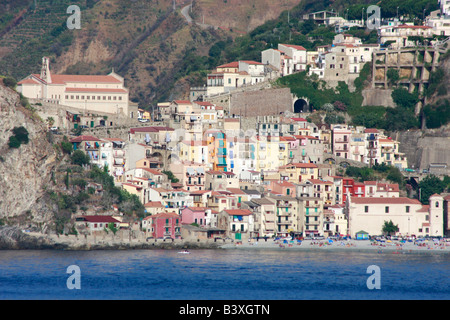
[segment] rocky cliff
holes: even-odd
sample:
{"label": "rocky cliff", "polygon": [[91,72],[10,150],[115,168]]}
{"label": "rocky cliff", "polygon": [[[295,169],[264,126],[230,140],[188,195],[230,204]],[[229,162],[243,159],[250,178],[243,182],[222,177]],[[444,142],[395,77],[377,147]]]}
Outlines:
{"label": "rocky cliff", "polygon": [[[30,110],[21,105],[19,95],[14,90],[4,87],[0,80],[0,224],[13,225],[24,227],[38,227],[41,231],[51,221],[52,213],[44,199],[46,187],[51,185],[51,178],[58,162],[58,153],[48,140],[46,124]],[[23,126],[28,132],[29,143],[21,144],[19,148],[9,148],[8,143],[9,139],[13,134],[13,128]]]}

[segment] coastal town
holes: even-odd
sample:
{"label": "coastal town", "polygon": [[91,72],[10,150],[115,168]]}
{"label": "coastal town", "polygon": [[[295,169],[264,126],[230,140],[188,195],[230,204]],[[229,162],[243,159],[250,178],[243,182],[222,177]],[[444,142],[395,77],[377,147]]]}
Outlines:
{"label": "coastal town", "polygon": [[[163,241],[206,241],[238,244],[279,239],[300,240],[343,239],[374,239],[381,236],[409,239],[450,237],[450,193],[434,193],[424,200],[417,185],[426,177],[435,176],[442,180],[449,172],[447,163],[430,163],[427,168],[414,168],[409,161],[401,142],[384,129],[353,125],[349,122],[330,123],[319,117],[307,98],[295,96],[271,85],[276,79],[302,72],[335,88],[343,81],[351,89],[366,64],[371,65],[373,90],[382,90],[388,85],[388,62],[394,53],[400,58],[402,52],[425,50],[425,66],[403,61],[395,66],[406,79],[405,73],[420,74],[417,82],[405,81],[401,84],[409,90],[422,90],[428,79],[425,74],[430,67],[434,68],[440,55],[445,54],[450,28],[448,22],[449,4],[442,0],[440,12],[429,15],[422,26],[394,19],[378,27],[378,43],[363,43],[361,39],[345,32],[351,27],[364,26],[365,20],[351,21],[327,11],[311,13],[305,18],[324,25],[334,25],[337,33],[331,44],[309,51],[300,45],[284,44],[262,51],[260,61],[239,60],[220,65],[206,77],[204,86],[190,88],[189,97],[159,103],[151,110],[130,101],[124,78],[113,70],[108,75],[83,75],[53,74],[48,57],[42,57],[41,74],[31,74],[17,83],[17,91],[27,98],[41,118],[47,121],[49,133],[69,145],[69,155],[82,152],[90,159],[80,167],[87,168],[98,167],[112,177],[115,186],[135,197],[144,208],[144,214],[138,217],[124,213],[116,204],[109,207],[87,207],[72,214],[75,229],[62,232],[73,235],[85,234],[100,239],[112,231],[127,231],[129,236],[148,242]],[[101,184],[89,183],[81,186],[82,190],[101,197],[104,190]],[[417,45],[418,38],[433,35],[442,37],[425,48]],[[340,104],[327,104],[324,109],[339,110]],[[362,175],[369,170],[373,173],[369,178]]]}

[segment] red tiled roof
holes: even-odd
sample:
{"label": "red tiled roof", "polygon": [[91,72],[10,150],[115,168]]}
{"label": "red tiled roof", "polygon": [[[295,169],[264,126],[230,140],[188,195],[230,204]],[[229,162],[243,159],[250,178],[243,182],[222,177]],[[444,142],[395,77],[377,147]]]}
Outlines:
{"label": "red tiled roof", "polygon": [[281,44],[281,45],[292,48],[299,50],[302,50],[306,51],[306,50],[303,46],[297,45],[285,44]]}
{"label": "red tiled roof", "polygon": [[245,216],[251,215],[252,213],[252,211],[245,209],[226,209],[228,210],[224,210],[228,215]]}
{"label": "red tiled roof", "polygon": [[[51,84],[64,84],[68,82],[94,83],[121,83],[123,82],[111,75],[63,75],[51,74],[51,80],[52,80]],[[32,75],[40,79],[40,75],[36,74]]]}
{"label": "red tiled roof", "polygon": [[26,84],[37,84],[35,85],[41,84],[38,81],[32,78],[28,78],[18,82],[17,85]]}
{"label": "red tiled roof", "polygon": [[239,62],[237,61],[236,61],[226,64],[218,66],[217,68],[238,68]]}
{"label": "red tiled roof", "polygon": [[187,100],[174,100],[173,102],[177,104],[187,104],[191,105],[191,102]]}
{"label": "red tiled roof", "polygon": [[263,63],[249,60],[242,60],[244,61],[239,61],[241,62],[248,63],[246,64],[259,65],[263,65]]}
{"label": "red tiled roof", "polygon": [[144,207],[164,207],[160,201],[150,201],[152,202],[148,202],[144,204]]}
{"label": "red tiled roof", "polygon": [[93,136],[87,135],[82,135],[75,138],[71,139],[70,140],[71,143],[75,142],[90,141],[101,141],[101,140]]}
{"label": "red tiled roof", "polygon": [[162,212],[164,213],[160,213],[151,216],[151,219],[164,218],[177,218],[181,217],[177,214],[172,212]]}
{"label": "red tiled roof", "polygon": [[83,92],[90,93],[127,93],[128,91],[124,89],[114,88],[67,88],[66,87],[65,92],[74,92],[85,93]]}
{"label": "red tiled roof", "polygon": [[120,221],[116,219],[111,216],[106,216],[98,215],[96,216],[82,216],[83,219],[88,222],[96,222],[100,223],[109,222],[115,222],[120,223]]}

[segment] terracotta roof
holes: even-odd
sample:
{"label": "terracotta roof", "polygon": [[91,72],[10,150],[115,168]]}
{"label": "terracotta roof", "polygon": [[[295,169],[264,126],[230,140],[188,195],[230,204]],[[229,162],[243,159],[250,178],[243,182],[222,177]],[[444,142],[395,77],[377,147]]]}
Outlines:
{"label": "terracotta roof", "polygon": [[226,64],[218,66],[217,68],[238,68],[239,62],[237,61],[236,61]]}
{"label": "terracotta roof", "polygon": [[109,222],[115,222],[119,223],[120,221],[116,219],[111,216],[95,215],[97,216],[82,216],[83,219],[88,222],[102,222],[100,223]]}
{"label": "terracotta roof", "polygon": [[372,128],[367,128],[369,129],[365,129],[364,132],[365,133],[377,133],[379,132],[378,129]]}
{"label": "terracotta roof", "polygon": [[177,218],[181,217],[177,214],[172,212],[162,212],[164,213],[160,213],[151,216],[151,219],[164,218]]}
{"label": "terracotta roof", "polygon": [[263,65],[263,63],[249,60],[242,60],[244,61],[239,61],[241,62],[248,63],[246,64],[259,65]]}
{"label": "terracotta roof", "polygon": [[149,168],[143,167],[139,167],[135,169],[141,169],[146,171],[155,175],[164,175],[163,173],[157,170]]}
{"label": "terracotta roof", "polygon": [[77,137],[69,140],[71,141],[69,142],[74,142],[91,141],[101,141],[101,140],[93,136],[87,135],[82,135]]}
{"label": "terracotta roof", "polygon": [[187,100],[173,100],[174,103],[179,104],[187,104],[191,105],[191,102]]}
{"label": "terracotta roof", "polygon": [[116,88],[67,88],[66,87],[65,92],[76,92],[85,93],[83,92],[90,93],[127,93],[128,91],[124,89]]}
{"label": "terracotta roof", "polygon": [[281,44],[281,45],[292,48],[299,50],[303,50],[307,51],[306,50],[303,46],[297,45],[285,44]]}
{"label": "terracotta roof", "polygon": [[244,216],[252,215],[252,211],[245,209],[225,209],[227,210],[223,210],[229,215]]}
{"label": "terracotta roof", "polygon": [[29,78],[25,79],[17,83],[17,85],[26,84],[33,84],[37,85],[40,84],[38,81],[32,78]]}
{"label": "terracotta roof", "polygon": [[[51,80],[52,80],[51,84],[64,84],[68,82],[93,83],[121,83],[123,82],[111,75],[63,75],[51,74]],[[37,78],[41,79],[43,81],[38,74],[32,74]]]}
{"label": "terracotta roof", "polygon": [[160,201],[150,201],[152,202],[148,202],[144,204],[144,207],[164,207]]}

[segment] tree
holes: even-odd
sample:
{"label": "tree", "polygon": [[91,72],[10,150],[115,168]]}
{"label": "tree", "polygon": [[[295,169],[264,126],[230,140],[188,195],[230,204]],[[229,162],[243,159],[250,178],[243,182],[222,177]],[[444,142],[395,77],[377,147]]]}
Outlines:
{"label": "tree", "polygon": [[397,106],[405,108],[409,110],[414,110],[414,109],[416,105],[419,101],[419,96],[417,92],[415,92],[409,93],[407,89],[403,88],[398,88],[393,90],[391,95],[393,99],[393,100]]}
{"label": "tree", "polygon": [[89,156],[82,151],[80,150],[75,150],[72,154],[71,158],[72,164],[78,165],[82,166],[90,163],[90,159]]}
{"label": "tree", "polygon": [[167,175],[169,180],[173,183],[175,183],[179,182],[179,179],[175,177],[175,175],[170,171],[163,171],[161,172]]}
{"label": "tree", "polygon": [[382,231],[383,233],[387,233],[389,236],[391,233],[395,233],[399,231],[398,225],[394,225],[394,224],[391,219],[389,222],[385,221],[384,222],[384,226],[383,224]]}
{"label": "tree", "polygon": [[19,148],[21,144],[19,140],[14,136],[10,136],[8,143],[9,148]]}
{"label": "tree", "polygon": [[396,69],[391,69],[393,68],[389,69],[388,69],[387,73],[387,77],[391,86],[396,85],[399,79],[399,71]]}
{"label": "tree", "polygon": [[425,205],[429,204],[429,197],[436,193],[438,194],[443,193],[446,187],[446,183],[445,182],[434,175],[427,175],[423,180],[419,182],[420,198],[420,202]]}
{"label": "tree", "polygon": [[112,223],[111,221],[108,225],[108,229],[112,231],[114,235],[115,235],[118,230],[114,225],[113,221]]}

